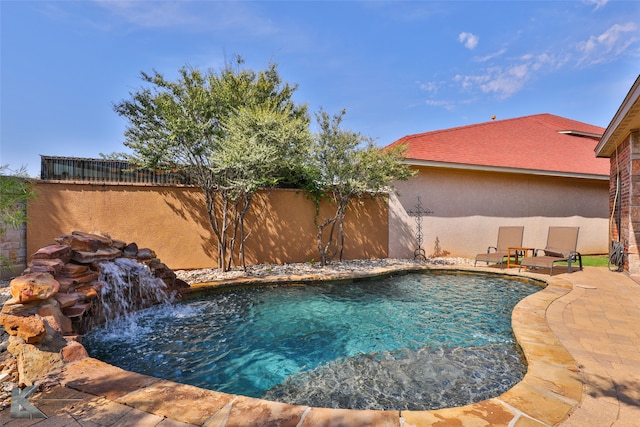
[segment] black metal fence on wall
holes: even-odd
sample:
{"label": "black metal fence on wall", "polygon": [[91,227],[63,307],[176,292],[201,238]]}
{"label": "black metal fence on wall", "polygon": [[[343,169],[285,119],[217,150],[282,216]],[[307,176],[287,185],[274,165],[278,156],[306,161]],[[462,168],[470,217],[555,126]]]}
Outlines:
{"label": "black metal fence on wall", "polygon": [[64,157],[48,156],[41,156],[41,168],[40,179],[45,180],[87,182],[118,183],[175,185],[189,185],[190,181],[188,176],[185,172],[177,170],[151,170],[138,167],[124,160],[98,159]]}

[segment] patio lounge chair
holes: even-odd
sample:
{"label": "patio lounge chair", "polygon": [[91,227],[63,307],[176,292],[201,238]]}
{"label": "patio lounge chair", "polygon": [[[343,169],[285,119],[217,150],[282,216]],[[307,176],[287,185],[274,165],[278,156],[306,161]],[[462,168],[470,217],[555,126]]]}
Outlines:
{"label": "patio lounge chair", "polygon": [[498,238],[496,247],[489,246],[486,253],[477,254],[474,265],[479,261],[490,263],[498,263],[502,269],[505,257],[509,255],[507,250],[511,247],[521,247],[522,245],[524,226],[500,226],[498,232]]}
{"label": "patio lounge chair", "polygon": [[[568,265],[567,270],[568,274],[572,272],[572,262],[577,260],[581,271],[583,268],[581,254],[576,250],[578,237],[579,227],[561,227],[549,226],[548,235],[546,246],[544,249],[535,249],[533,257],[529,257],[523,258],[520,264],[520,270],[522,267],[533,268],[549,268],[549,274],[553,275],[553,267],[556,262],[566,261]],[[543,251],[544,255],[540,255]]]}

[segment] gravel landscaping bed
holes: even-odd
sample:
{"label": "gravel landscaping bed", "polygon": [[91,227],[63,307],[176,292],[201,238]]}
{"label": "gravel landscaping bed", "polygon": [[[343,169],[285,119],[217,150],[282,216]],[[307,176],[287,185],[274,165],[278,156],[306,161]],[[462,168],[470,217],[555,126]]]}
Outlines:
{"label": "gravel landscaping bed", "polygon": [[175,272],[178,278],[190,284],[211,282],[246,277],[259,277],[285,275],[333,274],[365,272],[377,268],[388,267],[422,265],[473,265],[473,260],[462,258],[434,258],[423,261],[408,259],[396,259],[386,258],[384,259],[350,260],[339,262],[332,262],[324,267],[317,263],[265,264],[247,266],[246,272],[238,268],[223,272],[217,268],[189,270],[176,270]]}

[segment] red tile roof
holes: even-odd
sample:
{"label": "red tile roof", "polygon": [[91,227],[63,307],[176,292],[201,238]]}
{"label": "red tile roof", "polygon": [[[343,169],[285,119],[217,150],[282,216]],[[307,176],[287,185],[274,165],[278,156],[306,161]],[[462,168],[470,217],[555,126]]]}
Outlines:
{"label": "red tile roof", "polygon": [[600,127],[549,114],[538,114],[529,116],[495,121],[406,136],[389,145],[389,147],[403,143],[407,145],[405,156],[409,163],[438,162],[481,167],[521,169],[546,173],[601,175],[609,176],[609,159],[596,158],[594,149],[605,129]]}

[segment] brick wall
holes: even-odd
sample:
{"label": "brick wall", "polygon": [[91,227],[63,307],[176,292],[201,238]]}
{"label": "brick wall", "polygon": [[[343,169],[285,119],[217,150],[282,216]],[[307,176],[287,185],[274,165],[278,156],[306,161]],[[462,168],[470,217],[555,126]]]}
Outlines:
{"label": "brick wall", "polygon": [[[628,241],[628,258],[625,267],[631,274],[640,274],[640,252],[639,248],[640,236],[640,132],[636,131],[631,133],[626,143],[629,148],[629,160],[627,184],[628,194],[626,199],[628,204],[627,227],[621,227],[623,235]],[[625,213],[623,209],[623,217]]]}
{"label": "brick wall", "polygon": [[628,221],[624,221],[628,216],[629,203],[630,163],[630,145],[627,143],[619,146],[617,151],[610,157],[609,207],[609,212],[613,213],[610,234],[610,240],[615,241],[619,239],[623,242],[628,231]]}
{"label": "brick wall", "polygon": [[629,137],[618,146],[615,152],[611,155],[610,162],[611,167],[609,193],[610,191],[609,204],[610,210],[612,214],[610,235],[611,241],[621,241],[624,245],[626,255],[624,268],[632,274],[640,274],[640,132],[631,132]]}

